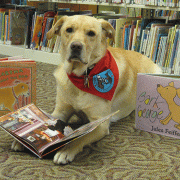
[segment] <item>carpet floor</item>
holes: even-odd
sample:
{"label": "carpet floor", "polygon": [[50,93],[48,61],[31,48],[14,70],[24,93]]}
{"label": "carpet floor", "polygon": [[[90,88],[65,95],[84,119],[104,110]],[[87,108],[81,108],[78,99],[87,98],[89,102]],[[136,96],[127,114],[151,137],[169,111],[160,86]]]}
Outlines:
{"label": "carpet floor", "polygon": [[[11,144],[13,140],[7,133],[0,129],[0,180],[53,180],[51,179],[60,180],[58,179],[67,180],[122,180],[178,180],[180,176],[180,140],[142,131],[135,129],[135,114],[133,111],[129,116],[121,120],[116,123],[112,123],[110,127],[110,134],[104,138],[102,140],[84,148],[84,151],[76,156],[74,161],[67,165],[55,165],[52,160],[54,154],[49,155],[43,159],[40,159],[26,149],[24,152],[15,152],[11,150]],[[56,84],[55,80],[52,74],[56,66],[44,63],[37,62],[37,106],[50,113],[52,113],[55,104],[56,88],[55,84]]]}

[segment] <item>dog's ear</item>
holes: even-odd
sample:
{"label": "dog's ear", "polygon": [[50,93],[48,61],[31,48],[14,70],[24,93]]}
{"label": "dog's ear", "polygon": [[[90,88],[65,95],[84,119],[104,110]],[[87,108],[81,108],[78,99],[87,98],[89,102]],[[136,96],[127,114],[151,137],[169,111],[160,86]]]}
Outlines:
{"label": "dog's ear", "polygon": [[174,82],[170,82],[169,85],[169,86],[174,87]]}
{"label": "dog's ear", "polygon": [[58,20],[52,28],[48,31],[46,35],[48,40],[52,38],[54,34],[61,36],[60,35],[60,30],[63,24],[68,17],[69,16],[64,16]]}
{"label": "dog's ear", "polygon": [[113,40],[113,43],[115,43],[115,30],[110,23],[102,19],[99,19],[100,24],[101,22],[102,30],[106,31],[105,32],[107,38],[108,37]]}

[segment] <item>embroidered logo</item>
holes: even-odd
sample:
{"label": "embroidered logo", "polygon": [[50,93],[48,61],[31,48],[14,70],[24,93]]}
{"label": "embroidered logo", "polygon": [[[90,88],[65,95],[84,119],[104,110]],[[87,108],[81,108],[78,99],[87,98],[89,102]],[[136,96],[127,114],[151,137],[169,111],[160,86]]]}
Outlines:
{"label": "embroidered logo", "polygon": [[96,90],[102,93],[104,93],[109,92],[112,88],[114,84],[114,76],[111,70],[109,69],[106,70],[98,74],[93,76],[93,84]]}

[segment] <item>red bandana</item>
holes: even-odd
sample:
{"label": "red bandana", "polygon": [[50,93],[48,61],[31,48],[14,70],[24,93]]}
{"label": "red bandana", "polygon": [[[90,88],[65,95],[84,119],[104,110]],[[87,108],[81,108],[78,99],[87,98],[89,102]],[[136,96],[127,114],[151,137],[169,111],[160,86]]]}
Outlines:
{"label": "red bandana", "polygon": [[[119,71],[116,63],[113,57],[109,51],[107,50],[106,54],[94,67],[90,72],[88,76],[88,78],[86,78],[86,75],[83,75],[79,77],[74,74],[73,73],[69,75],[67,74],[69,78],[74,85],[81,90],[95,95],[111,101],[113,97],[116,87],[118,83],[119,77]],[[89,85],[90,86],[86,86],[86,81]]]}

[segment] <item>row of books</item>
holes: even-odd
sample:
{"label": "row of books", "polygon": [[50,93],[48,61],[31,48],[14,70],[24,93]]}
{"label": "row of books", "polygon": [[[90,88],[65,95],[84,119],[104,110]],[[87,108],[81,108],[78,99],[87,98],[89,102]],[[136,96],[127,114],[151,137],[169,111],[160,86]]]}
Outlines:
{"label": "row of books", "polygon": [[179,25],[165,24],[167,25],[157,24],[152,24],[150,28],[146,28],[146,29],[142,31],[142,35],[141,44],[139,52],[140,52],[151,58],[151,59],[159,65],[164,68],[164,72],[174,74],[180,74],[179,68],[180,54],[180,42],[179,44],[180,37],[179,35],[180,31],[180,27]]}
{"label": "row of books", "polygon": [[180,17],[180,12],[179,11],[175,11],[163,10],[157,10],[159,9],[155,10],[154,15],[154,17],[168,17],[170,19],[179,19]]}
{"label": "row of books", "polygon": [[141,53],[152,59],[156,63],[164,68],[164,72],[169,73],[180,74],[179,66],[180,56],[180,34],[179,36],[180,30],[180,26],[173,23],[169,23],[165,24],[165,20],[161,19],[148,19],[128,18],[120,18],[122,19],[110,20],[108,21],[113,25],[116,30],[115,47],[119,47],[123,48],[127,50],[133,50]]}
{"label": "row of books", "polygon": [[131,0],[133,1],[129,0],[130,1],[132,2],[130,3],[141,5],[157,6],[172,7],[180,7],[180,4],[178,0]]}
{"label": "row of books", "polygon": [[[178,63],[176,60],[179,56],[178,49],[178,40],[174,41],[168,41],[168,38],[174,39],[179,38],[178,33],[174,33],[179,27],[174,24],[165,24],[166,19],[147,19],[135,18],[127,17],[122,15],[118,15],[115,20],[114,15],[110,16],[106,16],[106,19],[110,17],[109,21],[113,26],[116,30],[115,47],[121,47],[127,50],[133,50],[144,54],[165,68],[166,72],[168,68],[168,72],[171,70],[179,74],[178,72],[179,70],[175,68]],[[70,12],[69,9],[65,11],[58,11],[57,13],[50,11],[43,13],[31,10],[26,11],[22,10],[8,10],[0,9],[0,24],[2,24],[0,31],[0,35],[1,39],[0,43],[8,44],[25,44],[26,48],[30,48],[34,50],[39,50],[49,52],[58,53],[59,49],[60,41],[60,36],[55,36],[50,40],[46,40],[46,34],[56,21],[64,15],[84,14],[85,13],[92,14],[91,11],[77,12]],[[161,33],[160,26],[166,33],[162,35]],[[169,51],[168,47],[171,47],[171,51]],[[168,54],[163,57],[163,53]],[[94,17],[99,17],[99,14]],[[4,25],[3,22],[3,18],[4,16]],[[153,33],[155,29],[156,33]],[[160,36],[157,36],[159,32]],[[103,15],[101,14],[100,19]],[[6,19],[8,22],[7,24]]]}
{"label": "row of books", "polygon": [[32,17],[35,11],[35,8],[30,7],[26,7],[18,8],[20,6],[17,6],[14,10],[14,6],[11,5],[9,9],[5,8],[0,8],[0,44],[13,45],[22,45],[26,44],[26,45],[30,44],[30,40],[28,37],[30,36],[31,32],[31,25],[29,24],[32,24]]}
{"label": "row of books", "polygon": [[[66,2],[87,2],[92,3],[90,2],[105,3],[114,3],[119,4],[123,3],[130,4],[147,5],[160,6],[175,7],[180,7],[180,2],[177,0],[69,0]],[[65,1],[63,0],[62,0],[63,3]],[[60,2],[62,1],[60,0],[58,1]]]}
{"label": "row of books", "polygon": [[27,0],[11,0],[11,3],[14,4],[23,5],[27,5]]}
{"label": "row of books", "polygon": [[0,44],[11,45],[25,45],[26,48],[37,49],[46,51],[47,44],[48,42],[46,39],[46,34],[47,32],[58,19],[63,15],[87,14],[91,14],[93,13],[90,11],[74,12],[65,12],[70,10],[69,9],[63,10],[65,9],[61,9],[57,12],[51,11],[45,12],[39,12],[32,8],[33,9],[28,9],[24,10],[20,9],[10,9],[0,8]]}

